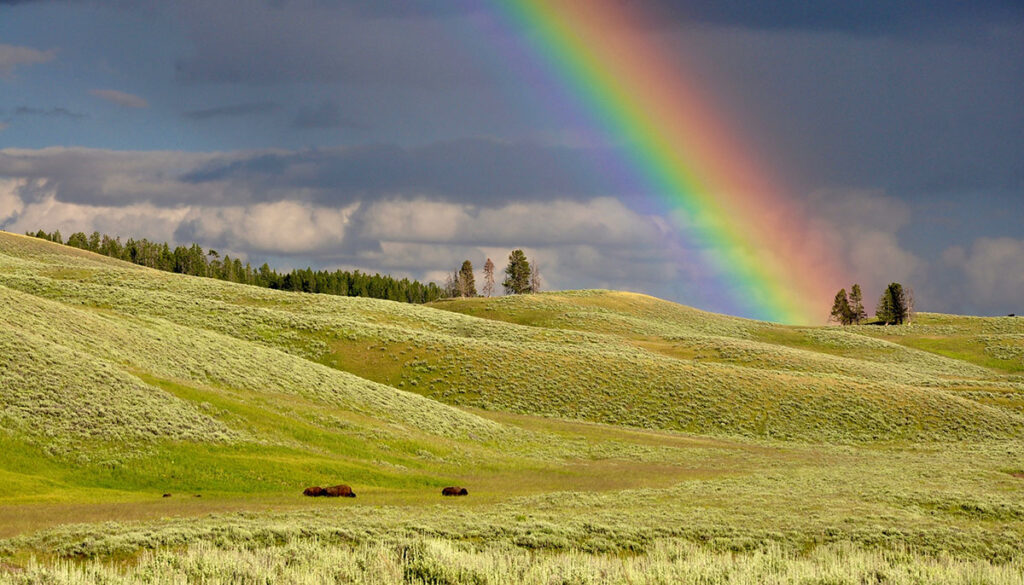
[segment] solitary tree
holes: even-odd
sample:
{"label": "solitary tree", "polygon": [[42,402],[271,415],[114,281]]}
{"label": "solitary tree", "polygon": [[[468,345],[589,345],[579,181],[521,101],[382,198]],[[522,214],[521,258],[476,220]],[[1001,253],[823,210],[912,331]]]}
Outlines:
{"label": "solitary tree", "polygon": [[845,289],[841,289],[836,294],[830,315],[832,319],[844,326],[852,323],[852,312]]}
{"label": "solitary tree", "polygon": [[859,324],[867,317],[863,302],[862,292],[859,284],[853,284],[852,288],[849,295],[849,307],[851,311],[852,321],[854,323]]}
{"label": "solitary tree", "polygon": [[901,324],[905,322],[908,313],[906,303],[906,299],[901,283],[889,283],[879,300],[876,310],[876,318],[886,324]]}
{"label": "solitary tree", "polygon": [[495,282],[494,279],[494,269],[495,267],[493,261],[488,257],[484,266],[484,278],[485,276],[484,285],[482,291],[485,297],[489,297],[493,295]]}
{"label": "solitary tree", "polygon": [[469,260],[465,260],[457,274],[457,286],[460,296],[465,297],[473,297],[477,296],[472,264]]}
{"label": "solitary tree", "polygon": [[503,284],[506,294],[524,294],[530,292],[530,265],[524,253],[521,249],[516,249],[509,255],[509,262],[505,270],[506,276]]}

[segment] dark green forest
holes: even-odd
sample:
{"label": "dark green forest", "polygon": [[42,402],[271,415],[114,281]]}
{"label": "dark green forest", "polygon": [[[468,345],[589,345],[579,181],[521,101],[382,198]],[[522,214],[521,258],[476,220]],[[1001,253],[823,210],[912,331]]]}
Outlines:
{"label": "dark green forest", "polygon": [[443,296],[443,290],[433,282],[425,284],[415,280],[398,279],[385,275],[364,273],[360,271],[297,269],[284,273],[274,270],[265,263],[257,269],[225,254],[222,258],[216,250],[205,251],[197,244],[172,247],[167,243],[130,239],[122,243],[120,238],[94,232],[90,235],[81,232],[73,233],[65,242],[59,230],[49,234],[41,230],[27,235],[90,251],[151,268],[177,273],[211,278],[273,289],[344,296],[365,297],[413,303],[424,303],[436,300]]}

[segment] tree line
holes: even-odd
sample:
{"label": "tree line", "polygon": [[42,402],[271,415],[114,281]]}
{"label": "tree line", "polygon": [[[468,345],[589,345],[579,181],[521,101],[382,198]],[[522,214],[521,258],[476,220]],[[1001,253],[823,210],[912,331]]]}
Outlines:
{"label": "tree line", "polygon": [[136,264],[165,271],[281,290],[383,299],[413,303],[427,303],[443,297],[445,292],[436,284],[375,274],[371,275],[360,271],[297,269],[287,272],[278,272],[265,263],[256,268],[228,255],[221,256],[216,250],[205,251],[197,243],[172,248],[166,243],[129,239],[122,243],[119,237],[112,237],[95,232],[88,236],[82,232],[73,233],[65,242],[59,230],[49,234],[40,229],[36,234],[27,231],[27,235],[94,252]]}
{"label": "tree line", "polygon": [[[884,324],[897,324],[910,323],[915,313],[915,308],[913,292],[909,287],[904,287],[899,283],[893,282],[888,285],[877,302],[875,312],[875,323]],[[841,289],[836,294],[830,315],[830,319],[843,325],[860,324],[867,321],[867,315],[863,303],[862,292],[859,284],[854,284],[848,295],[845,289]]]}
{"label": "tree line", "polygon": [[[487,258],[483,268],[484,272],[484,282],[481,293],[477,292],[472,262],[468,259],[463,262],[460,268],[448,276],[443,290],[446,297],[471,297],[482,296],[489,297],[494,294],[495,280],[494,271],[496,266],[491,259]],[[527,294],[540,292],[541,286],[541,281],[538,267],[536,262],[530,263],[522,249],[517,249],[511,252],[505,270],[505,278],[502,283],[505,294]]]}

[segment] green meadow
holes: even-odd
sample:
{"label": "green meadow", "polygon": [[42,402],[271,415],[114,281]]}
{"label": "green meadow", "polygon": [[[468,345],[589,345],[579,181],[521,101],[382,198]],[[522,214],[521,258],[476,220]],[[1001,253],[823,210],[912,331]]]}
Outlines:
{"label": "green meadow", "polygon": [[[1024,318],[987,318],[921,313],[909,326],[793,327],[722,316],[633,293],[591,290],[439,301],[425,306],[370,299],[284,292],[151,270],[46,241],[0,232],[0,585],[12,583],[687,583],[1024,583]],[[303,487],[340,483],[353,486],[355,498],[303,498]],[[441,498],[443,486],[465,486],[469,497]]]}

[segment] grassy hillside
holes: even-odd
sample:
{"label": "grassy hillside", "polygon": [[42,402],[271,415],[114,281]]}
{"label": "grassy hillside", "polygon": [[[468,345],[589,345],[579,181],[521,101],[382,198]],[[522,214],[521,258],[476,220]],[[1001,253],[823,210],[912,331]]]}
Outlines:
{"label": "grassy hillside", "polygon": [[[1024,406],[1024,345],[1024,318],[978,318],[923,314],[910,326],[790,327],[711,314],[642,295],[609,291],[573,291],[501,298],[445,300],[433,304],[438,308],[489,319],[555,330],[569,329],[614,337],[621,346],[672,359],[667,362],[650,359],[643,376],[630,376],[634,389],[648,384],[670,386],[662,380],[643,380],[658,369],[667,368],[673,373],[664,376],[676,381],[675,394],[688,401],[699,399],[701,388],[685,387],[680,396],[678,381],[693,371],[716,387],[715,399],[729,408],[732,414],[762,412],[763,420],[732,418],[721,425],[745,434],[817,440],[854,440],[957,436],[1002,429],[1017,435]],[[783,413],[756,399],[758,390],[769,392],[770,402],[791,403],[795,410]],[[796,423],[782,426],[772,424],[773,412]],[[715,425],[699,424],[686,429],[714,433]],[[593,361],[585,371],[601,371],[600,359]],[[702,413],[713,412],[714,405],[702,405]]]}
{"label": "grassy hillside", "polygon": [[[604,291],[579,291],[503,298],[452,300],[421,306],[366,299],[288,293],[154,271],[44,241],[0,233],[0,583],[40,580],[136,582],[137,566],[168,580],[242,581],[287,557],[309,570],[279,575],[286,582],[323,579],[453,583],[526,582],[601,582],[603,576],[661,571],[667,581],[733,562],[747,568],[708,582],[760,582],[786,578],[811,582],[912,582],[915,576],[1011,584],[1024,535],[1024,320],[927,315],[904,327],[788,327],[711,314],[641,295]],[[360,496],[353,502],[302,498],[303,486],[350,483]],[[469,485],[470,498],[440,499],[441,485]],[[98,556],[92,565],[59,559]]]}
{"label": "grassy hillside", "polygon": [[[1019,436],[1022,428],[1020,379],[992,368],[857,332],[832,328],[789,328],[709,314],[640,295],[595,291],[442,302],[427,308],[380,301],[285,293],[146,270],[15,236],[8,236],[0,280],[12,301],[21,293],[138,328],[167,330],[163,335],[178,345],[167,354],[177,356],[184,346],[197,358],[190,364],[160,359],[160,350],[147,360],[148,373],[165,378],[197,377],[199,382],[255,389],[269,375],[276,384],[295,384],[277,373],[315,361],[332,368],[307,368],[319,387],[332,384],[339,370],[356,374],[345,383],[378,382],[357,393],[362,401],[380,406],[388,401],[381,392],[410,391],[450,404],[717,435],[836,441],[857,441]],[[214,340],[235,347],[258,348],[261,362],[272,359],[281,365],[253,374],[231,353],[217,352],[221,365],[213,367],[201,348]],[[32,330],[39,325],[22,314],[13,326]],[[346,406],[371,415],[373,407],[346,402]]]}

